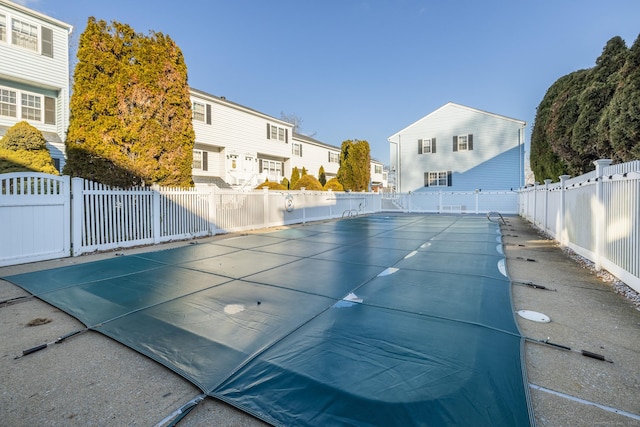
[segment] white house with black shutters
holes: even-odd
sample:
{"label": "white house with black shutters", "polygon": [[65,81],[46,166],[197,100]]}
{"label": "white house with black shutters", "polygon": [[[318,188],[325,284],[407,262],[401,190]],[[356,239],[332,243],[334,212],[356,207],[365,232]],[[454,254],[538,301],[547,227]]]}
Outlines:
{"label": "white house with black shutters", "polygon": [[9,128],[21,121],[25,121],[40,130],[44,136],[57,168],[60,170],[64,164],[64,140],[69,121],[69,38],[72,30],[72,26],[13,2],[0,0],[0,138],[4,135]]}
{"label": "white house with black shutters", "polygon": [[415,191],[451,191],[504,190],[515,189],[524,185],[524,141],[526,122],[450,102],[389,137],[391,172],[395,175],[396,191],[402,192]]}

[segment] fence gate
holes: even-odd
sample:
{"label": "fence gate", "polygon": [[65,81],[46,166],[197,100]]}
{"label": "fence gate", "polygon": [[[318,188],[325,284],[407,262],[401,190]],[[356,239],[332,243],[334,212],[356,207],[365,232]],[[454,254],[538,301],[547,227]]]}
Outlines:
{"label": "fence gate", "polygon": [[70,180],[68,176],[58,176],[39,173],[17,173],[0,174],[0,266],[11,265],[70,256]]}

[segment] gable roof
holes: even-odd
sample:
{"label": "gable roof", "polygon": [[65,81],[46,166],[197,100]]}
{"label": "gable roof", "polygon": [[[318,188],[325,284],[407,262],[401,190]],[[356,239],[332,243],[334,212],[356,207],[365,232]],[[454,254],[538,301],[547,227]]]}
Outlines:
{"label": "gable roof", "polygon": [[441,111],[441,110],[452,107],[461,109],[490,116],[504,120],[512,121],[521,124],[522,126],[526,126],[526,121],[521,120],[493,113],[459,104],[451,102],[449,102],[444,105],[412,123],[399,131],[387,138],[390,143],[392,139],[418,123]]}

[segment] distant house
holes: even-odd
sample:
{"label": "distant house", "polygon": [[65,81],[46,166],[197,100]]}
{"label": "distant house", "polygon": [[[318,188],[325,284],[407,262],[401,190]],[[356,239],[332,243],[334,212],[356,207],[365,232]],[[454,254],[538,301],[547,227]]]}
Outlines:
{"label": "distant house", "polygon": [[69,121],[69,38],[72,30],[72,26],[12,2],[0,0],[0,138],[4,135],[9,128],[21,121],[26,121],[43,133],[55,164],[60,171],[64,165],[64,140]]}
{"label": "distant house", "polygon": [[[250,189],[265,181],[280,182],[284,178],[290,178],[293,168],[297,167],[301,172],[304,167],[309,174],[318,177],[320,166],[324,168],[327,180],[337,175],[339,165],[341,148],[317,140],[294,132],[292,124],[215,95],[190,88],[193,114],[193,125],[196,137],[194,149],[193,170],[193,180],[198,185],[214,184],[220,187],[242,188]],[[381,162],[373,160],[371,164],[372,181],[384,186]]]}
{"label": "distant house", "polygon": [[450,102],[389,137],[391,172],[395,181],[395,190],[399,192],[418,191],[448,191],[503,190],[515,189],[524,185],[524,138],[526,122],[468,107]]}

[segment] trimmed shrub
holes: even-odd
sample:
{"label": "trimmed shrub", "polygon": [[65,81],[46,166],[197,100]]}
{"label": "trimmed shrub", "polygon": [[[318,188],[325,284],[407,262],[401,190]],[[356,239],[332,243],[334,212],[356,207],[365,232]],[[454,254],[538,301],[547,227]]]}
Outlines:
{"label": "trimmed shrub", "polygon": [[342,185],[337,178],[332,178],[324,185],[323,189],[326,191],[330,189],[333,191],[344,191],[344,189]]}
{"label": "trimmed shrub", "polygon": [[303,186],[307,190],[315,191],[319,191],[323,190],[322,186],[318,180],[318,179],[311,175],[306,174],[302,176],[296,183],[292,188],[292,190],[300,190]]}
{"label": "trimmed shrub", "polygon": [[254,188],[257,190],[265,188],[267,188],[270,190],[287,190],[287,187],[279,183],[275,182],[265,181]]}

